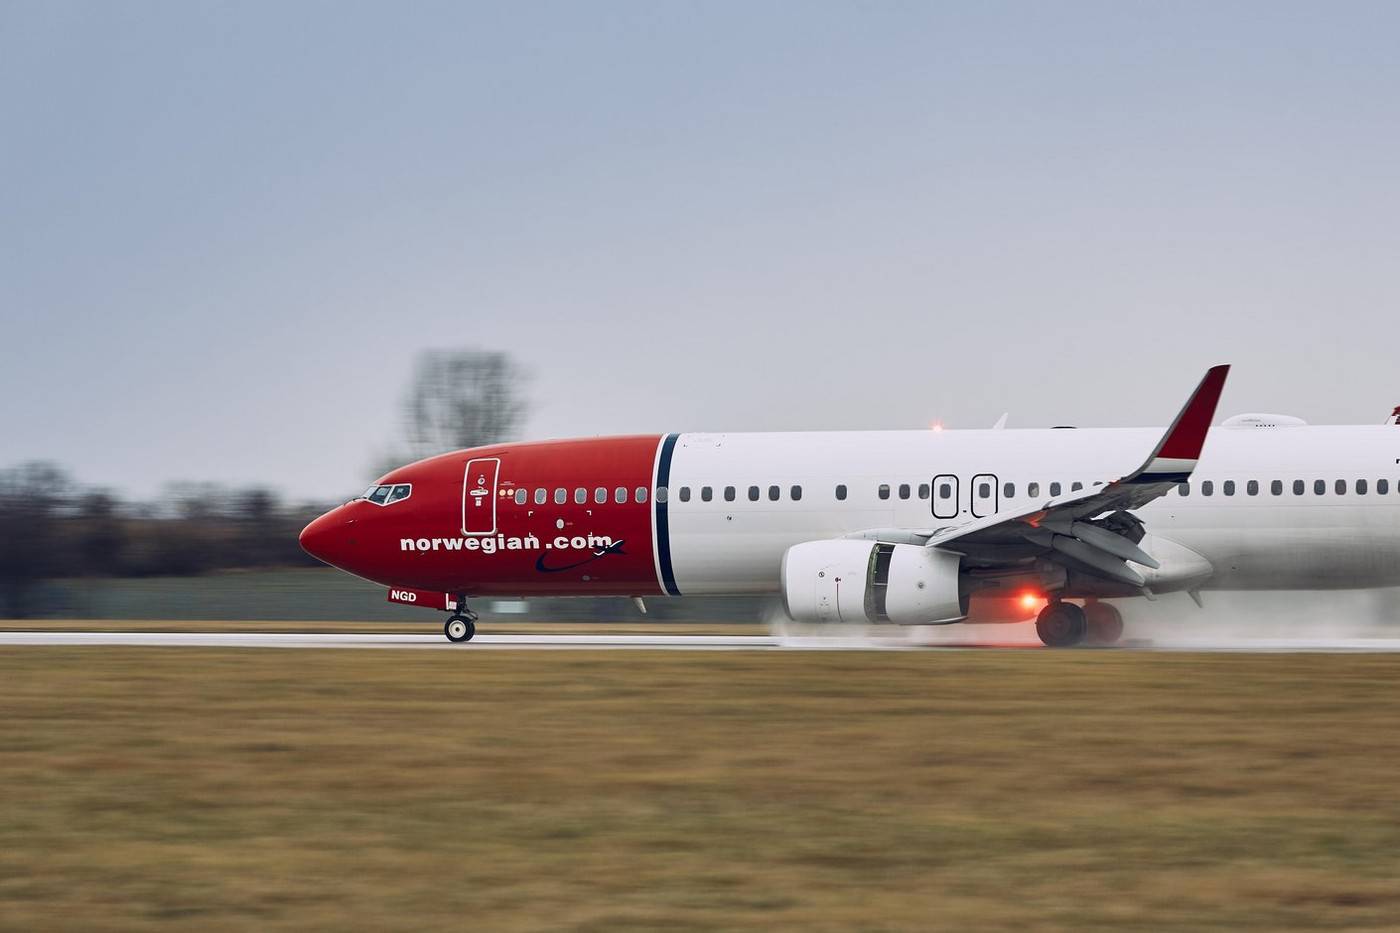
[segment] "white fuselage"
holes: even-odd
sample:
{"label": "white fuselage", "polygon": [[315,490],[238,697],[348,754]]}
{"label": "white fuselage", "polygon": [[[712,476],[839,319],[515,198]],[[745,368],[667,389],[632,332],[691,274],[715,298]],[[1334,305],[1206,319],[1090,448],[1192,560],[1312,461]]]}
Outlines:
{"label": "white fuselage", "polygon": [[[1161,428],[713,434],[681,434],[676,443],[667,484],[670,556],[677,589],[684,594],[770,591],[777,588],[782,555],[792,545],[877,528],[934,529],[967,521],[1097,483],[1106,484],[1134,470],[1162,435]],[[1205,589],[1293,589],[1400,586],[1400,427],[1386,426],[1213,427],[1186,494],[1180,488],[1136,512],[1150,533],[1181,544],[1205,558],[1213,568]]]}

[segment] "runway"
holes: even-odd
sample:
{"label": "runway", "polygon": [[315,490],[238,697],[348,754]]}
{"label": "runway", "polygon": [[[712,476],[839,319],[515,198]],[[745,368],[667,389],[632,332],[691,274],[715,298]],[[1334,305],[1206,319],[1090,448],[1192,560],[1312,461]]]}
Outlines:
{"label": "runway", "polygon": [[[933,637],[918,631],[897,631],[886,637],[798,637],[773,635],[481,634],[468,644],[453,645],[440,635],[400,634],[264,633],[240,632],[199,633],[12,631],[0,633],[0,648],[33,646],[288,649],[383,649],[475,651],[524,650],[815,651],[899,651],[1044,650],[1038,643],[1026,640],[947,636]],[[1400,653],[1400,638],[1368,637],[1360,638],[1274,638],[1215,640],[1203,638],[1170,641],[1128,640],[1117,646],[1089,650],[1119,650],[1289,653],[1336,652]]]}

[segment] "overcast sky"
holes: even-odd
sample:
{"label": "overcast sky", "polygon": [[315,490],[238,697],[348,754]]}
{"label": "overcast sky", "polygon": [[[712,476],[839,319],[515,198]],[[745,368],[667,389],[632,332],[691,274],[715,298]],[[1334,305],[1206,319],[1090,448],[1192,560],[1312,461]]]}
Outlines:
{"label": "overcast sky", "polygon": [[41,457],[68,465],[80,480],[144,496],[180,478],[274,484],[296,496],[335,497],[359,487],[396,434],[399,403],[417,350],[471,345],[510,351],[534,372],[529,437],[682,430],[983,427],[1009,409],[1011,426],[1163,424],[1209,363],[1236,363],[1223,408],[1294,413],[1315,422],[1381,422],[1400,397],[1400,3],[498,3],[0,3],[0,396],[4,395],[0,465]]}

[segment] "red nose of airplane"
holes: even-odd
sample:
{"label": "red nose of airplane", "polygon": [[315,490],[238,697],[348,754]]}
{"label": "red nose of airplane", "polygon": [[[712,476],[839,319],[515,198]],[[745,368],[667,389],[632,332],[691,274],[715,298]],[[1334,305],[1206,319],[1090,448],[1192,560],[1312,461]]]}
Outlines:
{"label": "red nose of airplane", "polygon": [[299,537],[299,543],[306,552],[317,559],[336,567],[345,567],[350,531],[353,521],[345,518],[343,508],[338,508],[324,514],[313,521],[304,528]]}

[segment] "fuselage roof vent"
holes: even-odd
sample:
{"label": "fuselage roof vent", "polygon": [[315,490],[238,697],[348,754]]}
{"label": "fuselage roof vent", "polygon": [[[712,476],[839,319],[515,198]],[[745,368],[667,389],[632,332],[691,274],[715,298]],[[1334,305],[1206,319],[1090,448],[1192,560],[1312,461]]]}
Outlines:
{"label": "fuselage roof vent", "polygon": [[1299,426],[1307,425],[1304,420],[1294,416],[1279,414],[1257,413],[1247,413],[1233,416],[1224,421],[1222,426],[1228,428],[1275,428]]}

